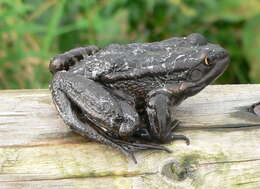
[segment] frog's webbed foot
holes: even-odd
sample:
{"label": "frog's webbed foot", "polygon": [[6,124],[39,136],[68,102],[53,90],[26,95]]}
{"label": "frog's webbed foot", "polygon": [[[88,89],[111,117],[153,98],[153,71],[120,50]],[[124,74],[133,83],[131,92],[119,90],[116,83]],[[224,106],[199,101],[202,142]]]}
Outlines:
{"label": "frog's webbed foot", "polygon": [[118,149],[122,152],[131,158],[136,164],[137,162],[137,161],[134,155],[134,152],[145,150],[161,150],[165,151],[169,153],[173,152],[172,151],[166,147],[156,144],[148,144],[132,142],[129,142],[117,139],[111,139],[115,144],[119,145],[121,149]]}
{"label": "frog's webbed foot", "polygon": [[173,130],[178,126],[180,122],[177,120],[172,120],[171,116],[171,112],[170,109],[172,101],[172,97],[170,93],[165,89],[160,89],[156,91],[151,91],[148,95],[146,100],[147,106],[146,110],[149,120],[150,125],[149,129],[151,137],[152,138],[162,143],[167,143],[173,140],[185,140],[188,145],[190,143],[189,139],[186,136],[182,135],[177,135],[173,134]]}
{"label": "frog's webbed foot", "polygon": [[[103,86],[96,82],[83,77],[66,72],[57,72],[54,77],[51,83],[51,88],[53,100],[60,115],[66,124],[74,131],[95,141],[108,145],[117,149],[129,156],[136,162],[133,152],[148,149],[155,149],[169,151],[166,147],[150,144],[144,144],[133,142],[127,142],[122,139],[127,138],[131,136],[134,132],[139,123],[139,118],[137,112],[130,105],[123,101],[119,101],[107,90]],[[116,130],[114,135],[107,134],[109,129]],[[84,114],[87,119],[81,119]],[[116,131],[119,128],[119,131]]]}

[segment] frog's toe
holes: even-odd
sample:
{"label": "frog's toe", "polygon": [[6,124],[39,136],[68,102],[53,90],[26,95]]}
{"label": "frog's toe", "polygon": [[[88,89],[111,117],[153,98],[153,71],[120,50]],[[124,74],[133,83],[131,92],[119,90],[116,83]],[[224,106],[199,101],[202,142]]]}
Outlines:
{"label": "frog's toe", "polygon": [[151,149],[156,150],[161,150],[165,151],[169,153],[173,152],[172,151],[166,147],[154,144],[145,144],[133,143],[131,147],[131,148],[135,149],[135,151],[143,150],[147,150]]}
{"label": "frog's toe", "polygon": [[120,145],[116,144],[120,147],[118,149],[124,154],[128,157],[129,157],[133,160],[136,165],[137,163],[137,161],[134,154],[134,151],[129,149],[127,146],[123,145]]}
{"label": "frog's toe", "polygon": [[188,146],[190,143],[190,142],[189,138],[183,135],[174,135],[174,133],[171,137],[172,140],[184,140]]}
{"label": "frog's toe", "polygon": [[172,151],[166,147],[154,144],[150,144],[136,143],[129,143],[122,141],[123,142],[119,145],[120,147],[122,152],[129,157],[136,163],[137,163],[137,161],[134,155],[134,152],[145,150],[161,150],[165,151],[169,153],[173,152]]}
{"label": "frog's toe", "polygon": [[[183,135],[179,135],[171,134],[171,140],[184,140],[188,146],[190,143],[190,142],[189,138]],[[179,120],[175,120],[171,122],[171,133],[172,133],[174,129],[180,125],[180,121]]]}
{"label": "frog's toe", "polygon": [[169,153],[173,152],[168,148],[167,147],[156,144],[148,144],[132,142],[130,143],[131,142],[122,141],[114,139],[113,142],[118,144],[123,150],[123,153],[127,154],[129,156],[133,159],[134,157],[132,153],[135,152],[145,150],[161,150],[165,151]]}

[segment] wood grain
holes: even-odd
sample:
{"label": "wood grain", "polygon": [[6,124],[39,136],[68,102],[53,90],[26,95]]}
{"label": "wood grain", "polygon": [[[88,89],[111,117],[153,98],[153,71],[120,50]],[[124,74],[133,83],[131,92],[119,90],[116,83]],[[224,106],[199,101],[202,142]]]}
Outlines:
{"label": "wood grain", "polygon": [[134,165],[133,161],[112,148],[90,141],[70,131],[58,116],[53,104],[48,90],[14,90],[0,91],[0,188],[8,189],[13,188],[49,188],[91,188],[123,188],[146,189],[161,188],[166,189],[170,188],[193,189],[231,189],[235,188],[244,189],[256,189],[260,187],[260,118],[249,111],[251,105],[260,101],[260,85],[216,85],[208,87],[197,95],[186,100],[178,107],[173,116],[181,121],[181,125],[175,133],[187,135],[192,143],[188,146],[182,141],[176,141],[166,145],[174,152],[170,154],[158,151],[148,151],[135,153],[138,163]]}

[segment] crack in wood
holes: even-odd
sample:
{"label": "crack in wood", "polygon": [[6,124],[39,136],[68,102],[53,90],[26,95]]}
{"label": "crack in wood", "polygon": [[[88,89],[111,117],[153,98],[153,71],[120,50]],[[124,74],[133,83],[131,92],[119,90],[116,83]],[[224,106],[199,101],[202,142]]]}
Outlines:
{"label": "crack in wood", "polygon": [[236,185],[245,185],[249,184],[260,183],[260,180],[257,180],[255,181],[243,182],[235,184]]}
{"label": "crack in wood", "polygon": [[241,160],[233,160],[227,161],[229,160],[225,161],[218,161],[214,162],[202,163],[197,164],[200,166],[202,165],[202,166],[206,165],[219,164],[234,163],[244,163],[254,161],[260,161],[260,158],[256,158],[256,159]]}
{"label": "crack in wood", "polygon": [[8,183],[25,182],[43,181],[52,181],[59,180],[59,181],[63,180],[78,179],[94,178],[98,178],[115,177],[133,177],[146,176],[158,174],[157,170],[156,172],[142,172],[144,173],[138,172],[133,172],[117,173],[119,174],[113,173],[106,173],[106,172],[83,174],[85,175],[73,175],[65,177],[61,177],[45,178],[26,179],[6,180],[0,180],[0,182]]}
{"label": "crack in wood", "polygon": [[256,129],[260,128],[260,122],[258,125],[258,123],[256,124],[230,124],[218,125],[202,126],[183,126],[179,128],[178,127],[178,131],[193,130],[204,130],[215,131],[224,129],[226,132],[226,130],[237,129],[249,129],[251,128]]}
{"label": "crack in wood", "polygon": [[0,113],[0,117],[24,117],[28,116],[28,114],[20,113],[16,113],[13,112],[9,113]]}

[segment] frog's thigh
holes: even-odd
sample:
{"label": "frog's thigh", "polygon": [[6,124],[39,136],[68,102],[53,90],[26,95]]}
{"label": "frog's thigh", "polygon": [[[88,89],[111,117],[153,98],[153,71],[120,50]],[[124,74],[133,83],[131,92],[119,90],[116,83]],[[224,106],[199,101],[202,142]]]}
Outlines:
{"label": "frog's thigh", "polygon": [[123,152],[128,154],[123,147],[115,143],[95,130],[95,129],[86,123],[81,122],[78,118],[76,114],[76,113],[72,107],[71,101],[68,99],[67,94],[67,90],[69,90],[70,86],[71,83],[66,83],[66,80],[62,77],[63,73],[56,73],[51,83],[51,85],[53,100],[60,115],[66,124],[73,130],[81,135],[86,136],[91,139],[98,142],[109,145],[118,149],[122,151]]}
{"label": "frog's thigh", "polygon": [[118,99],[114,96],[99,83],[81,76],[72,74],[70,73],[62,72],[56,74],[55,77],[59,77],[58,81],[60,89],[64,92],[69,99],[80,108],[89,120],[97,126],[102,127],[109,127],[116,132],[117,128],[119,130],[118,133],[121,136],[127,136],[132,135],[139,123],[139,119],[138,115],[134,109],[129,104],[122,100]]}

